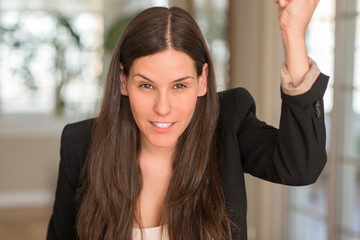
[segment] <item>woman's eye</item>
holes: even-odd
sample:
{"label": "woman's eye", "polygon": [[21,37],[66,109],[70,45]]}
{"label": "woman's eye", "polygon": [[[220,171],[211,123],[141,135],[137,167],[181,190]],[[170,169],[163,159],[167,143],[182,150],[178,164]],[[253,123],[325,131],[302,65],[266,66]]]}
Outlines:
{"label": "woman's eye", "polygon": [[184,88],[187,87],[183,84],[177,84],[173,86],[175,87],[173,88],[178,89]]}
{"label": "woman's eye", "polygon": [[149,84],[141,84],[140,87],[147,89],[153,89],[153,86]]}

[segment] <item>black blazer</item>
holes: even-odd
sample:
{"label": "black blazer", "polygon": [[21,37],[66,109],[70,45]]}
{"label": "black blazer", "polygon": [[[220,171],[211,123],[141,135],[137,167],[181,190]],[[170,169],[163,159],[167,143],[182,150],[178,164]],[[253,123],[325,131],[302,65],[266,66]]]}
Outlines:
{"label": "black blazer", "polygon": [[[233,230],[233,239],[247,239],[246,215],[246,197],[244,177],[244,172],[271,182],[289,185],[304,185],[314,183],[320,174],[326,162],[324,113],[322,100],[328,81],[328,76],[320,74],[310,90],[302,95],[291,96],[281,93],[282,103],[280,125],[279,130],[258,120],[255,115],[255,103],[250,94],[243,88],[232,89],[219,93],[220,111],[217,133],[217,140],[219,159],[219,169],[224,190],[227,211],[230,219],[238,228]],[[93,120],[86,120],[81,122],[67,125],[63,131],[61,139],[61,156],[55,202],[48,228],[47,239],[75,239],[75,219],[77,203],[73,197],[78,186],[78,177],[87,154]]]}

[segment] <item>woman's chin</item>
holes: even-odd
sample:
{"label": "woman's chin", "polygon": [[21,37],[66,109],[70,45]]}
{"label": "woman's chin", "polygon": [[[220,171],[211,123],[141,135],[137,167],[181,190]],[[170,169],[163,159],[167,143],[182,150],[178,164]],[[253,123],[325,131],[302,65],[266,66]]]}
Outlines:
{"label": "woman's chin", "polygon": [[146,144],[149,146],[151,146],[157,148],[165,149],[167,148],[172,149],[176,146],[177,140],[177,139],[162,138],[156,137],[153,139],[146,139],[148,140]]}
{"label": "woman's chin", "polygon": [[155,141],[150,143],[155,147],[162,148],[166,149],[167,148],[171,149],[175,147],[176,146],[176,142],[178,141]]}

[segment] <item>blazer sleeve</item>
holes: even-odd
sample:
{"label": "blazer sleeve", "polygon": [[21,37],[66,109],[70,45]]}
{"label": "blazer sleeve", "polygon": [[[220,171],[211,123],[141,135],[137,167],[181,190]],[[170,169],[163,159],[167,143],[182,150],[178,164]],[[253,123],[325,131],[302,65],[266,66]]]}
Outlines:
{"label": "blazer sleeve", "polygon": [[82,166],[87,154],[88,142],[87,131],[90,121],[84,121],[77,123],[67,125],[64,129],[61,136],[60,159],[57,186],[55,196],[55,200],[53,208],[53,212],[48,227],[47,240],[52,240],[59,239],[63,240],[68,239],[76,239],[75,223],[76,209],[77,205],[76,204],[75,196],[78,185],[78,180]]}
{"label": "blazer sleeve", "polygon": [[315,182],[325,165],[327,156],[325,147],[326,139],[324,116],[323,97],[328,81],[328,77],[320,73],[310,90],[300,95],[294,96],[286,95],[283,91],[281,92],[282,100],[281,114],[279,130],[257,119],[255,115],[255,103],[249,93],[250,107],[243,119],[240,129],[237,135],[239,146],[243,161],[244,171],[262,179],[277,183],[289,185],[307,185]]}

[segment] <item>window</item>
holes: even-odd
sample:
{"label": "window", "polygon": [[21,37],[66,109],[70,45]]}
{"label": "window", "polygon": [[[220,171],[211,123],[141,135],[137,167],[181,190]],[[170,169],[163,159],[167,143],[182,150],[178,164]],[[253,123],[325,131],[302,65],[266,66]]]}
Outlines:
{"label": "window", "polygon": [[194,13],[195,18],[201,29],[205,37],[213,60],[214,68],[215,73],[217,82],[217,90],[220,91],[225,90],[228,82],[228,64],[230,55],[228,46],[225,35],[226,27],[228,20],[226,15],[228,7],[228,0],[194,0],[193,3],[195,12]]}
{"label": "window", "polygon": [[60,4],[54,4],[59,6],[58,12],[44,8],[25,10],[21,7],[2,8],[0,18],[0,112],[1,116],[30,114],[45,115],[53,114],[60,115],[82,115],[92,113],[101,92],[99,82],[102,72],[102,53],[103,19],[101,10],[95,11],[85,8],[70,12],[61,12]]}

